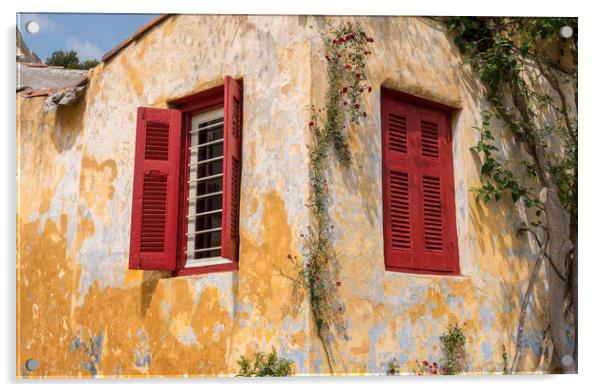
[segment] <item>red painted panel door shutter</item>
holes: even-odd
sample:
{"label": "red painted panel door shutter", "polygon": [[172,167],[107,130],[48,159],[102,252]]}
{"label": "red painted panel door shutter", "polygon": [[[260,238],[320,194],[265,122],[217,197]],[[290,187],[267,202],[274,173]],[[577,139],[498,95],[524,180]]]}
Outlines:
{"label": "red painted panel door shutter", "polygon": [[243,109],[243,94],[242,85],[230,76],[226,76],[224,88],[224,166],[222,209],[222,257],[238,262],[239,234],[239,215],[241,168],[242,127]]}
{"label": "red painted panel door shutter", "polygon": [[403,101],[395,97],[383,94],[381,110],[383,159],[383,196],[385,264],[388,269],[411,272],[428,273],[459,273],[458,261],[453,182],[453,160],[451,146],[451,132],[450,115],[446,111],[431,109]]}
{"label": "red painted panel door shutter", "polygon": [[458,273],[458,256],[455,214],[455,203],[453,173],[453,160],[451,140],[450,115],[443,111],[423,107],[418,110],[418,134],[420,138],[420,144],[419,153],[416,159],[419,164],[420,170],[417,187],[418,192],[418,216],[420,231],[417,238],[421,244],[419,259],[420,269],[436,272],[447,273]]}
{"label": "red painted panel door shutter", "polygon": [[387,267],[398,268],[418,268],[416,253],[415,237],[417,232],[416,223],[416,216],[418,212],[415,205],[415,196],[412,192],[416,185],[415,173],[416,169],[412,157],[412,153],[416,148],[414,139],[410,133],[414,110],[412,106],[383,96],[381,111],[381,120],[383,124],[382,140],[383,152],[383,200],[384,222],[385,261]]}
{"label": "red painted panel door shutter", "polygon": [[137,122],[131,226],[129,269],[158,270],[174,270],[176,266],[179,178],[181,130],[181,112],[177,110],[140,107],[137,113]]}

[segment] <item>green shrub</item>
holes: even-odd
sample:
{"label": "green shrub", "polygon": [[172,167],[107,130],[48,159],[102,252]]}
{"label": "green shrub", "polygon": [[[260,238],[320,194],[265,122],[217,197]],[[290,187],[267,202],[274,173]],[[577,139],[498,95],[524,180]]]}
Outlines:
{"label": "green shrub", "polygon": [[466,338],[463,329],[456,324],[455,326],[449,326],[445,333],[439,337],[442,345],[441,349],[443,354],[443,365],[447,370],[444,374],[455,374],[463,372],[465,370],[466,360],[465,346]]}
{"label": "green shrub", "polygon": [[247,358],[243,356],[237,361],[240,368],[237,376],[244,377],[284,377],[292,375],[293,366],[293,362],[284,358],[278,358],[276,351],[272,349],[271,353],[267,354],[260,352],[255,353],[253,363]]}

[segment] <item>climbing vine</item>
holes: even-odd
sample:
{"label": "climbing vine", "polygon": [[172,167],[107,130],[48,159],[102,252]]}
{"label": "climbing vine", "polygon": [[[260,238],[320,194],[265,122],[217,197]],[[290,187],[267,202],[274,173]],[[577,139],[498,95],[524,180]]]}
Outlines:
{"label": "climbing vine", "polygon": [[362,93],[371,93],[372,87],[367,84],[366,71],[366,56],[372,54],[367,45],[375,40],[367,35],[358,24],[342,23],[337,26],[328,25],[325,31],[321,33],[325,51],[324,58],[326,65],[328,87],[325,96],[325,103],[323,107],[311,106],[308,126],[312,136],[312,142],[309,148],[309,157],[310,195],[308,203],[312,218],[308,234],[304,235],[308,249],[302,262],[295,257],[289,255],[289,259],[298,265],[300,273],[296,281],[308,290],[311,312],[317,335],[322,345],[330,372],[333,373],[332,360],[327,343],[329,335],[333,333],[333,322],[344,309],[343,304],[336,299],[336,291],[342,283],[337,279],[337,257],[332,244],[334,226],[328,214],[328,191],[327,170],[331,162],[329,151],[333,147],[337,162],[343,165],[349,165],[352,159],[348,139],[348,130],[351,124],[357,124],[367,115],[361,104]]}
{"label": "climbing vine", "polygon": [[[550,18],[455,17],[446,19],[448,29],[455,34],[455,42],[481,80],[491,107],[485,114],[482,126],[477,127],[481,137],[474,149],[484,160],[480,170],[482,186],[472,188],[478,202],[499,201],[505,193],[510,193],[514,202],[523,202],[529,217],[519,228],[519,232],[527,232],[534,236],[540,248],[522,302],[516,340],[516,348],[511,371],[516,373],[521,356],[522,334],[527,305],[543,259],[549,267],[546,276],[550,297],[548,312],[551,334],[556,362],[563,372],[575,372],[577,355],[577,143],[578,136],[577,115],[577,22],[575,18]],[[519,162],[512,162],[499,153],[494,143],[496,138],[490,122],[494,118],[505,125],[529,158]],[[550,56],[554,45],[572,56],[568,68],[562,69]],[[567,38],[560,38],[559,31],[564,25],[575,29],[574,34]],[[517,178],[528,179],[532,186]],[[532,193],[536,190],[541,190],[539,197]],[[565,328],[568,323],[574,328]]]}

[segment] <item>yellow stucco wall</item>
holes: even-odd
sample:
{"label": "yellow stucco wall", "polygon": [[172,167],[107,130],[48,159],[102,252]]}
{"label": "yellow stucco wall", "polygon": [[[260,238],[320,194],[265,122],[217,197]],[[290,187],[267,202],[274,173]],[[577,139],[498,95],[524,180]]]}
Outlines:
{"label": "yellow stucco wall", "polygon": [[[47,113],[42,108],[45,97],[17,98],[18,150],[17,370],[19,376],[40,377],[227,375],[236,373],[238,356],[275,348],[282,355],[295,361],[296,373],[327,373],[327,365],[311,324],[305,292],[282,275],[296,275],[287,255],[302,256],[309,211],[305,205],[308,198],[308,106],[321,103],[326,87],[319,18],[288,16],[181,16],[172,16],[107,62],[91,70],[86,96],[75,105]],[[533,244],[515,235],[520,211],[507,199],[489,206],[477,205],[468,189],[479,184],[477,158],[468,151],[479,135],[471,128],[479,124],[486,105],[482,91],[443,28],[430,19],[409,17],[357,18],[369,35],[376,38],[367,66],[368,82],[376,88],[365,100],[368,116],[361,126],[351,128],[352,165],[346,170],[335,165],[329,173],[336,246],[340,265],[340,300],[345,303],[340,334],[332,339],[334,369],[339,374],[382,374],[391,358],[400,360],[404,373],[413,371],[415,360],[439,360],[438,338],[448,324],[456,322],[466,330],[470,372],[502,371],[502,344],[511,349],[523,291],[534,251]],[[175,278],[166,273],[127,270],[128,261],[136,108],[140,106],[165,107],[169,101],[221,84],[225,75],[244,78],[244,129],[239,271]],[[385,272],[383,258],[379,89],[381,84],[459,108],[452,120],[457,221],[461,276],[433,276]],[[537,287],[526,330],[527,346],[525,369],[534,369],[541,346],[546,304],[544,287]],[[41,369],[29,373],[23,366],[27,358],[39,359]],[[504,154],[516,154],[518,150],[507,139],[502,144]]]}

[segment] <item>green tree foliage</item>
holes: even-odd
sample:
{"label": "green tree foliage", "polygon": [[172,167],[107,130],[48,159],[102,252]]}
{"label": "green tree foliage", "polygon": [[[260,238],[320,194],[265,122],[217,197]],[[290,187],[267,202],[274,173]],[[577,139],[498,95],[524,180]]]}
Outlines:
{"label": "green tree foliage", "polygon": [[89,69],[99,64],[99,60],[87,60],[80,62],[79,58],[76,52],[72,50],[67,52],[62,50],[57,50],[52,53],[51,56],[47,58],[46,63],[47,65],[56,66],[61,66],[68,69]]}
{"label": "green tree foliage", "polygon": [[[577,149],[578,143],[577,100],[577,18],[452,17],[447,19],[448,30],[455,34],[454,41],[480,79],[487,93],[490,109],[485,112],[483,124],[477,129],[482,137],[473,149],[483,158],[481,173],[482,186],[471,189],[479,202],[499,201],[508,192],[515,203],[522,201],[530,214],[518,231],[534,234],[548,263],[547,283],[550,297],[548,312],[557,365],[565,372],[575,372],[577,355],[577,261]],[[490,120],[495,119],[509,129],[517,144],[522,147],[528,158],[514,163],[499,152],[495,142],[500,136],[500,128],[494,131]],[[551,55],[553,46],[560,47],[571,55],[572,63],[562,69]],[[517,344],[512,370],[516,371],[520,358],[521,340],[524,316],[520,317],[518,329]],[[565,39],[559,37],[559,29],[566,24],[574,29],[572,37]],[[534,266],[530,281],[540,275]],[[529,290],[523,300],[523,309],[529,300]],[[540,191],[540,197],[536,197],[531,191]],[[566,324],[574,326],[567,331]],[[542,242],[539,237],[550,239]]]}

